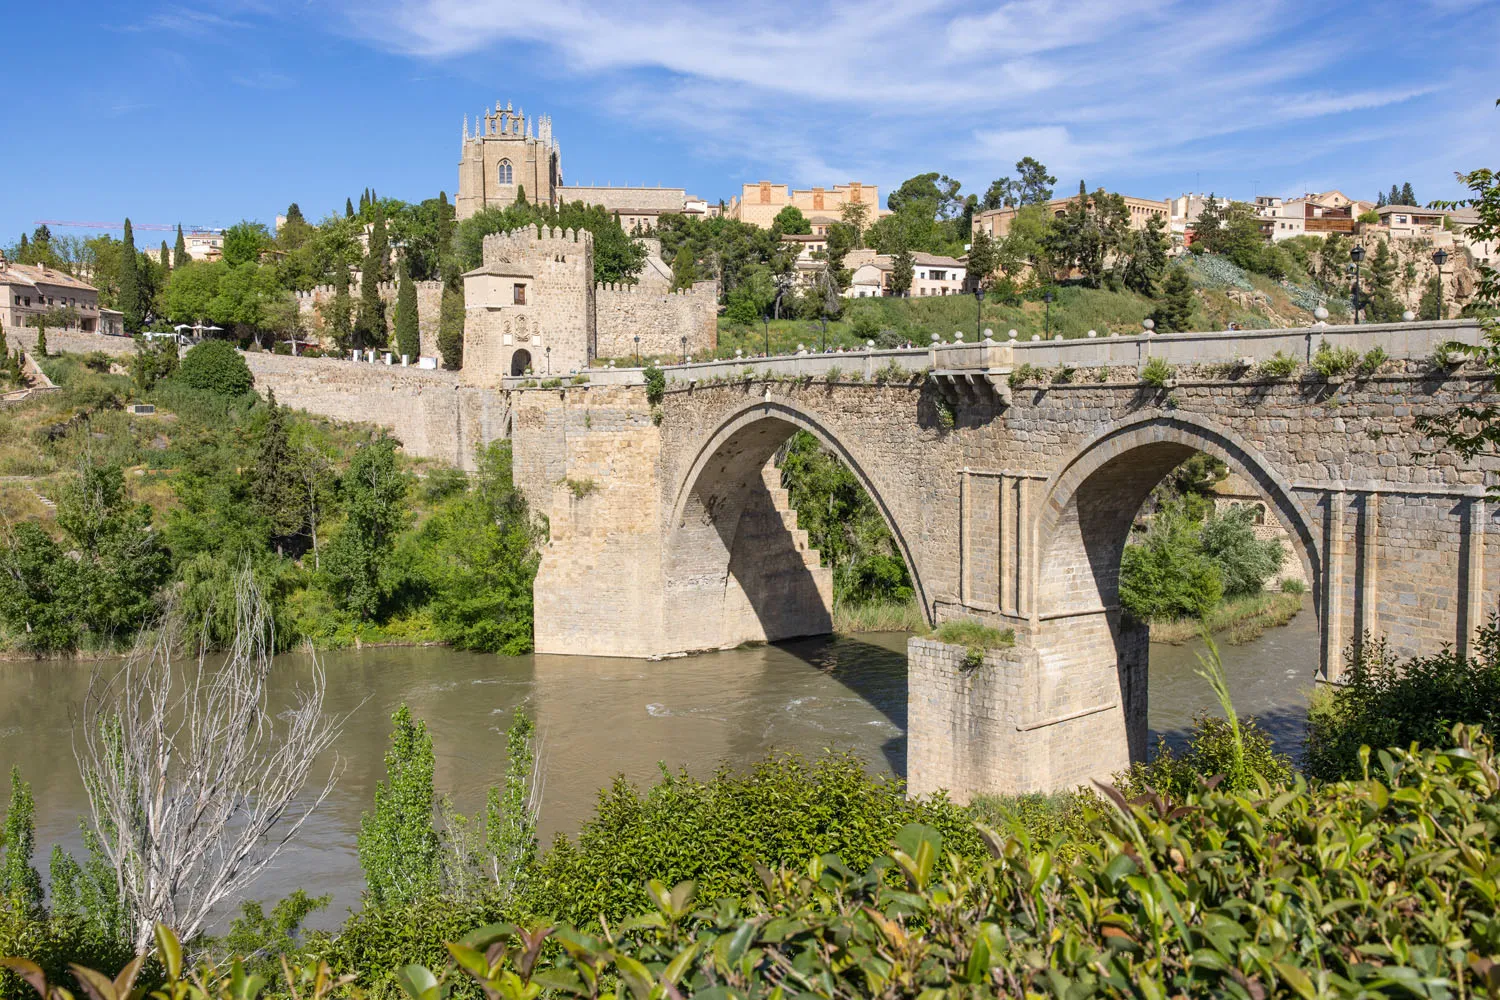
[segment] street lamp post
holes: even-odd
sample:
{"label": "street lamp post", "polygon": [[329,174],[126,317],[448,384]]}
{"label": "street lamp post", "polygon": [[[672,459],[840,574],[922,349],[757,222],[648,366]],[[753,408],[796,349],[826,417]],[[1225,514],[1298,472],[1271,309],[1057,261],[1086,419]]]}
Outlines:
{"label": "street lamp post", "polygon": [[1047,339],[1050,339],[1050,305],[1053,299],[1053,294],[1050,288],[1044,293],[1045,309],[1045,334]]}
{"label": "street lamp post", "polygon": [[984,298],[984,291],[981,283],[977,281],[974,292],[977,307],[976,318],[976,333],[975,337],[976,341],[980,341],[982,334],[982,309]]}
{"label": "street lamp post", "polygon": [[1443,290],[1442,286],[1443,268],[1447,261],[1449,256],[1446,250],[1439,248],[1432,255],[1432,259],[1437,268],[1438,286],[1438,319],[1446,319],[1443,303]]}
{"label": "street lamp post", "polygon": [[545,355],[546,373],[550,376],[550,345],[545,347]]}
{"label": "street lamp post", "polygon": [[639,345],[640,339],[639,335],[634,335],[635,355],[635,363],[638,368],[640,365],[640,358]]}
{"label": "street lamp post", "polygon": [[1353,268],[1352,303],[1355,324],[1358,325],[1360,321],[1360,314],[1361,300],[1359,278],[1360,265],[1365,255],[1365,249],[1360,245],[1356,244],[1350,251],[1350,256]]}
{"label": "street lamp post", "polygon": [[681,346],[680,355],[681,363],[686,363],[686,335],[680,337],[680,348]]}

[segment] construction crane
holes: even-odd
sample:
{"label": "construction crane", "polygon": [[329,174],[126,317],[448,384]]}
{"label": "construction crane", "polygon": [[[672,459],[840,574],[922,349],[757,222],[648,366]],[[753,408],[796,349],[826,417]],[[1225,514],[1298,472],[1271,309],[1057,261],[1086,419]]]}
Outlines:
{"label": "construction crane", "polygon": [[[112,230],[122,229],[121,223],[109,222],[57,220],[35,220],[34,224],[39,226]],[[139,231],[151,231],[174,232],[177,228],[177,224],[132,223],[133,229]],[[192,225],[183,225],[184,231],[207,232],[222,232],[220,227],[207,227]]]}

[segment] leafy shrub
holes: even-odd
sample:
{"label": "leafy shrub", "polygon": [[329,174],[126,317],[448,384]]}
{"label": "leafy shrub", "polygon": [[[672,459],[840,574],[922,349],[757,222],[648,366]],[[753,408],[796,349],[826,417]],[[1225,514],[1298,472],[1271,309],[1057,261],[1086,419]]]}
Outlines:
{"label": "leafy shrub", "polygon": [[644,370],[644,375],[648,405],[654,407],[660,405],[664,398],[666,383],[665,374],[654,364],[650,364]]}
{"label": "leafy shrub", "polygon": [[205,340],[191,348],[183,357],[173,378],[192,388],[208,391],[224,397],[238,396],[250,391],[254,383],[253,377],[243,357],[229,342],[220,340]]}
{"label": "leafy shrub", "polygon": [[547,389],[561,388],[563,383],[561,378],[547,378],[540,381],[540,388]]}
{"label": "leafy shrub", "polygon": [[1043,370],[1028,363],[1023,363],[1012,370],[1007,379],[1010,388],[1018,388],[1032,381],[1040,381],[1044,374]]}
{"label": "leafy shrub", "polygon": [[[1132,800],[1105,788],[1106,803],[1084,802],[1083,847],[1069,857],[1054,843],[989,830],[948,832],[917,821],[874,839],[886,848],[863,861],[817,854],[765,875],[742,901],[722,900],[713,885],[651,880],[632,894],[642,917],[599,934],[553,923],[496,924],[476,929],[449,949],[453,959],[399,971],[403,991],[415,1000],[444,997],[455,979],[497,998],[536,996],[544,990],[580,996],[616,995],[769,998],[796,995],[843,997],[1115,996],[1314,997],[1479,996],[1497,987],[1494,901],[1500,893],[1500,773],[1490,741],[1460,728],[1453,751],[1383,751],[1369,777],[1342,783],[1232,792],[1199,786],[1178,797],[1146,794]],[[404,958],[417,958],[442,936],[411,936],[408,923],[384,917],[374,943],[405,942]],[[207,1000],[169,964],[166,996]],[[634,868],[602,869],[590,890],[632,881]],[[766,820],[773,823],[805,799],[794,789]],[[458,922],[459,907],[431,914],[431,923]],[[994,857],[980,861],[971,851],[978,838]]]}
{"label": "leafy shrub", "polygon": [[1182,505],[1174,503],[1162,507],[1156,514],[1143,540],[1126,546],[1122,554],[1120,577],[1120,599],[1122,607],[1139,621],[1205,616],[1223,597],[1223,580],[1218,566],[1204,554],[1198,524],[1187,516]]}
{"label": "leafy shrub", "polygon": [[908,800],[902,781],[868,776],[860,759],[845,753],[830,753],[811,763],[794,753],[769,757],[744,775],[722,769],[706,782],[663,771],[662,780],[643,794],[622,778],[601,793],[596,815],[582,827],[575,842],[560,838],[539,861],[535,876],[523,890],[524,911],[592,925],[602,916],[612,925],[650,905],[642,886],[652,877],[670,884],[693,878],[705,899],[748,896],[764,888],[755,866],[804,868],[808,859],[830,852],[840,854],[852,866],[862,869],[881,853],[902,825],[916,820],[941,829],[958,852],[975,859],[983,850],[962,809],[943,798]]}
{"label": "leafy shrub", "polygon": [[1174,368],[1159,356],[1150,358],[1142,368],[1140,374],[1141,381],[1148,385],[1158,388],[1166,388],[1169,381],[1174,377]]}
{"label": "leafy shrub", "polygon": [[1333,780],[1360,775],[1359,747],[1404,747],[1414,743],[1433,748],[1451,744],[1450,730],[1457,723],[1482,725],[1489,731],[1500,725],[1500,624],[1494,619],[1478,632],[1474,655],[1471,659],[1450,648],[1429,656],[1401,661],[1391,655],[1384,641],[1366,643],[1350,653],[1338,686],[1320,688],[1310,708],[1303,766],[1313,776]]}
{"label": "leafy shrub", "polygon": [[[115,976],[135,955],[128,937],[101,934],[83,917],[56,917],[32,911],[13,900],[0,895],[0,955],[24,957],[39,966],[49,981],[72,988],[77,996],[85,995],[79,985],[75,985],[70,965],[77,964]],[[38,1000],[37,996],[14,971],[0,967],[0,1000]]]}
{"label": "leafy shrub", "polygon": [[1307,588],[1303,580],[1296,578],[1286,578],[1281,581],[1280,588],[1283,593],[1292,594],[1302,594],[1306,592]]}
{"label": "leafy shrub", "polygon": [[1292,375],[1298,367],[1298,361],[1278,350],[1272,357],[1267,359],[1256,366],[1256,370],[1263,375],[1270,378],[1283,379]]}
{"label": "leafy shrub", "polygon": [[1324,339],[1310,362],[1311,369],[1325,378],[1342,375],[1353,369],[1360,361],[1360,354],[1351,348],[1332,348]]}
{"label": "leafy shrub", "polygon": [[825,374],[825,382],[830,385],[836,384],[840,379],[843,373],[841,368],[835,365],[830,367]]}
{"label": "leafy shrub", "polygon": [[1219,570],[1225,598],[1258,593],[1280,568],[1285,556],[1285,549],[1278,539],[1258,539],[1254,532],[1255,507],[1241,504],[1232,507],[1222,513],[1210,512],[1200,532],[1201,551]]}
{"label": "leafy shrub", "polygon": [[1246,776],[1238,781],[1228,780],[1225,791],[1246,792],[1253,788],[1256,774],[1273,786],[1285,786],[1291,782],[1293,772],[1290,758],[1274,750],[1270,737],[1252,717],[1238,720],[1243,756],[1243,765],[1235,763],[1234,738],[1230,720],[1202,713],[1194,719],[1192,734],[1186,751],[1180,756],[1174,753],[1162,736],[1149,763],[1134,763],[1116,782],[1121,791],[1132,796],[1154,791],[1175,799],[1185,799],[1204,779],[1230,775],[1240,766]]}
{"label": "leafy shrub", "polygon": [[1385,363],[1390,358],[1381,346],[1377,345],[1364,354],[1358,364],[1358,373],[1365,376],[1374,375]]}

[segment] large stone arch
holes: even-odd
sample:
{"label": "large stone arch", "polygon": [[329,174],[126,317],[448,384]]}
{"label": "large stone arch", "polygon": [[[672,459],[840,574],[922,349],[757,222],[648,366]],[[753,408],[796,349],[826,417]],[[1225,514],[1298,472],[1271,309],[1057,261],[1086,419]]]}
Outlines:
{"label": "large stone arch", "polygon": [[1286,527],[1314,593],[1314,613],[1322,618],[1319,553],[1312,520],[1282,474],[1257,447],[1227,428],[1201,416],[1157,414],[1118,424],[1090,439],[1045,481],[1036,523],[1036,599],[1032,614],[1032,644],[1037,652],[1036,724],[1053,744],[1047,757],[1064,772],[1052,775],[1053,786],[1107,776],[1146,754],[1149,639],[1146,627],[1125,620],[1118,603],[1119,566],[1134,518],[1152,489],[1175,467],[1198,450],[1218,458],[1246,479]]}
{"label": "large stone arch", "polygon": [[910,573],[924,615],[931,616],[931,602],[906,529],[894,517],[891,503],[856,446],[816,413],[787,401],[763,399],[735,407],[699,438],[684,469],[673,485],[663,555],[666,591],[667,626],[679,636],[676,646],[689,649],[732,645],[751,640],[774,640],[830,631],[831,572],[818,569],[818,559],[795,527],[795,515],[786,514],[785,498],[770,481],[772,456],[797,429],[809,432],[849,468],[881,514]]}

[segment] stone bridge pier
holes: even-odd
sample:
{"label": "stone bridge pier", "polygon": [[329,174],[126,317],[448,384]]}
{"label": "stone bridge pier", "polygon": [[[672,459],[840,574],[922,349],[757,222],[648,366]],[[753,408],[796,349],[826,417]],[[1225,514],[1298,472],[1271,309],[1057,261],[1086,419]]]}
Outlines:
{"label": "stone bridge pier", "polygon": [[[937,347],[933,350],[695,365],[669,369],[665,396],[650,400],[639,372],[600,372],[590,384],[540,390],[507,382],[517,482],[549,520],[550,535],[536,582],[536,647],[542,652],[645,657],[828,632],[832,582],[788,505],[773,458],[793,432],[809,431],[853,471],[889,526],[929,623],[965,618],[1016,631],[1016,645],[967,670],[960,651],[923,638],[909,643],[908,781],[914,793],[946,788],[960,800],[981,792],[1047,791],[1105,778],[1145,754],[1149,671],[1145,629],[1121,613],[1118,596],[1120,557],[1141,504],[1165,475],[1196,451],[1207,452],[1241,475],[1288,530],[1310,588],[1321,639],[1319,673],[1287,682],[1298,687],[1337,680],[1347,650],[1379,637],[1399,656],[1468,647],[1496,606],[1500,547],[1486,541],[1495,516],[1484,493],[1496,470],[1487,464],[1469,466],[1435,448],[1417,429],[1417,418],[1489,396],[1487,378],[1440,361],[1439,345],[1478,337],[1474,324],[1444,323]],[[1322,376],[1305,367],[1325,341],[1331,349],[1386,353],[1377,370]],[[1268,376],[1258,363],[1279,354],[1305,364],[1291,377]],[[1139,372],[1154,357],[1174,367],[1164,385],[1145,384]]]}

